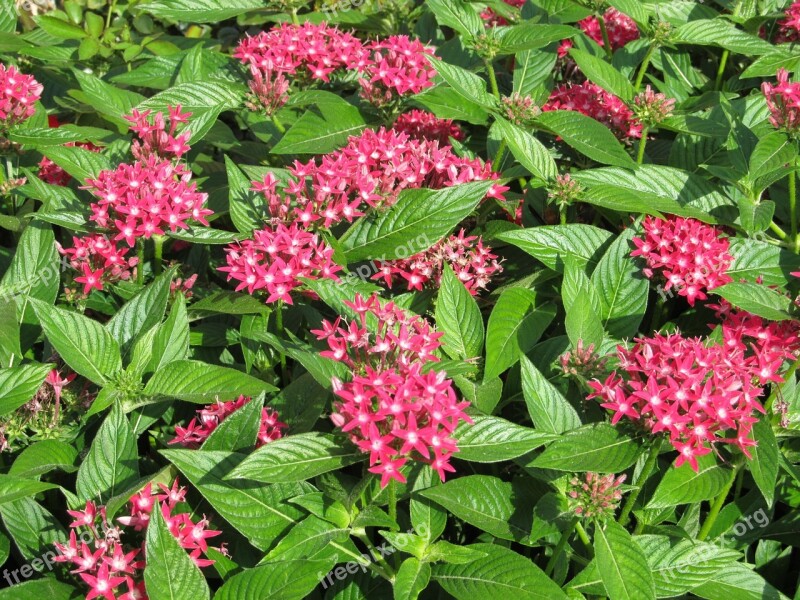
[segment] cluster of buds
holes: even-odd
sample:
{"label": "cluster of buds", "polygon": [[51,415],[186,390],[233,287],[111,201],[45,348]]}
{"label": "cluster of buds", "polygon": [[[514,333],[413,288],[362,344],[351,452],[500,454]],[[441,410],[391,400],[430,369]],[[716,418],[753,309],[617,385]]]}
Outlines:
{"label": "cluster of buds", "polygon": [[[179,159],[190,149],[188,143],[191,133],[184,128],[181,133],[177,135],[177,126],[187,124],[192,113],[180,111],[183,107],[179,104],[175,106],[169,106],[167,118],[161,111],[153,114],[151,110],[140,111],[133,109],[131,114],[123,117],[131,123],[130,129],[139,137],[132,142],[131,152],[136,159],[145,163],[151,157]],[[170,123],[167,130],[167,119]]]}
{"label": "cluster of buds", "polygon": [[531,123],[541,113],[541,109],[534,102],[530,96],[521,96],[517,91],[508,96],[501,96],[501,106],[508,120],[517,125],[526,125]]}
{"label": "cluster of buds", "polygon": [[585,519],[592,519],[603,521],[613,518],[618,507],[622,496],[621,485],[626,480],[626,475],[616,476],[612,474],[601,475],[594,472],[586,472],[583,478],[575,476],[570,479],[567,491],[567,495],[571,509],[577,515]]}
{"label": "cluster of buds", "polygon": [[795,1],[785,10],[784,17],[777,22],[778,30],[773,39],[776,44],[796,42],[800,39],[800,1]]}
{"label": "cluster of buds", "polygon": [[657,93],[652,90],[649,84],[643,92],[639,93],[634,99],[632,107],[633,112],[636,118],[642,125],[644,129],[650,129],[658,125],[671,116],[672,116],[675,105],[675,99],[667,98],[665,94],[661,93]]}
{"label": "cluster of buds", "polygon": [[[235,400],[224,402],[218,401],[197,411],[197,417],[193,418],[185,427],[181,426],[175,426],[176,437],[168,443],[172,444],[179,444],[189,448],[199,448],[203,443],[219,425],[223,421],[233,413],[251,401],[250,397],[240,396]],[[260,447],[281,437],[288,426],[279,420],[279,413],[268,407],[263,407],[256,447]]]}
{"label": "cluster of buds", "polygon": [[789,81],[789,72],[782,68],[776,74],[777,82],[776,86],[766,81],[762,85],[762,91],[765,97],[767,105],[770,111],[770,123],[777,128],[785,131],[791,136],[796,137],[800,131],[800,83]]}
{"label": "cluster of buds", "polygon": [[593,343],[585,347],[583,340],[579,339],[574,349],[565,353],[559,357],[559,360],[564,376],[579,378],[585,381],[599,376],[607,371],[608,357],[599,355],[596,351]]}
{"label": "cluster of buds", "polygon": [[548,201],[556,204],[559,208],[564,209],[578,200],[583,192],[583,188],[577,180],[573,179],[569,173],[557,175],[553,183],[548,189],[547,195]]}

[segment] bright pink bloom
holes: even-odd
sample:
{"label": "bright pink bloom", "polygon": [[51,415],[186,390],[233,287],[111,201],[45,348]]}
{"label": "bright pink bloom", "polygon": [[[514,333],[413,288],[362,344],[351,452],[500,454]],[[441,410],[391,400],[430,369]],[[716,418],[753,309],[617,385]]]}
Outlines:
{"label": "bright pink bloom", "polygon": [[65,249],[59,245],[57,247],[58,251],[68,258],[71,267],[82,272],[85,276],[76,278],[77,283],[85,282],[87,272],[90,271],[96,275],[101,270],[101,283],[125,280],[130,280],[138,261],[137,257],[125,258],[131,248],[124,246],[120,247],[103,235],[89,235],[82,238],[73,237],[73,247]]}
{"label": "bright pink bloom", "polygon": [[[178,125],[187,124],[192,112],[181,112],[182,106],[178,105],[168,107],[168,115],[166,119],[162,111],[153,114],[151,110],[140,111],[133,109],[131,114],[123,117],[131,123],[130,130],[137,134],[139,139],[134,139],[131,149],[133,155],[138,161],[147,162],[150,157],[179,159],[190,149],[188,143],[190,136],[190,132],[186,130],[176,136]],[[167,130],[167,119],[170,123]]]}
{"label": "bright pink bloom", "polygon": [[[610,6],[603,15],[612,51],[615,51],[640,37],[640,33],[636,24],[631,18]],[[593,15],[578,22],[578,25],[584,33],[602,47],[605,46],[598,18]],[[564,40],[558,50],[559,56],[565,56],[573,45],[571,40]]]}
{"label": "bright pink bloom", "polygon": [[108,564],[103,563],[98,570],[95,575],[84,573],[80,573],[80,577],[90,586],[90,591],[86,596],[86,600],[91,600],[97,597],[102,597],[108,600],[116,600],[115,590],[118,586],[126,581],[126,577],[110,576]]}
{"label": "bright pink bloom", "polygon": [[395,131],[407,134],[410,138],[422,141],[426,140],[437,141],[440,146],[449,145],[451,137],[457,140],[465,139],[463,130],[450,119],[440,119],[431,113],[419,110],[412,110],[397,117],[392,127]]}
{"label": "bright pink bloom", "polygon": [[787,8],[784,14],[784,18],[777,22],[778,30],[774,38],[774,43],[778,44],[783,43],[800,41],[800,1],[795,1]]}
{"label": "bright pink bloom", "polygon": [[323,321],[322,329],[312,331],[321,341],[326,339],[329,349],[320,354],[344,364],[351,370],[347,383],[334,378],[333,391],[337,398],[331,419],[364,452],[369,454],[370,472],[381,474],[381,486],[385,487],[391,479],[406,481],[400,470],[409,458],[430,464],[444,481],[445,472],[454,470],[448,462],[458,448],[452,433],[461,421],[472,422],[464,411],[468,403],[458,401],[452,383],[444,371],[429,370],[423,374],[423,367],[438,360],[434,353],[439,346],[442,333],[434,331],[422,317],[410,315],[391,302],[383,304],[376,294],[366,299],[358,295],[346,305],[357,315],[349,324],[340,317],[334,322]]}
{"label": "bright pink bloom", "polygon": [[706,300],[706,291],[715,289],[733,280],[727,273],[733,259],[729,252],[729,240],[721,236],[718,229],[693,219],[680,217],[670,217],[665,220],[647,216],[643,222],[644,236],[634,238],[633,242],[636,248],[630,255],[644,257],[647,266],[643,271],[648,278],[652,278],[656,270],[665,278],[664,290],[668,291],[673,288],[693,306],[696,300]]}
{"label": "bright pink bloom", "polygon": [[429,249],[408,258],[376,263],[379,270],[371,279],[381,279],[391,288],[398,280],[404,282],[408,290],[422,290],[425,285],[439,286],[444,265],[448,264],[473,296],[485,289],[494,274],[502,272],[502,268],[489,247],[483,246],[481,239],[476,236],[466,236],[463,228],[458,234],[442,240]]}
{"label": "bright pink bloom", "polygon": [[33,76],[21,73],[13,66],[7,66],[0,64],[0,128],[7,129],[16,125],[33,116],[36,110],[35,104],[40,98],[43,91],[43,85],[36,81]]}
{"label": "bright pink bloom", "polygon": [[432,86],[436,71],[427,58],[433,55],[433,49],[416,40],[404,35],[398,35],[370,42],[366,47],[370,55],[364,70],[365,75],[359,82],[362,88],[361,96],[376,106],[383,106],[391,102],[395,97],[419,93]]}
{"label": "bright pink bloom", "polygon": [[641,138],[642,126],[635,119],[633,113],[621,99],[588,81],[581,84],[564,84],[553,90],[547,102],[542,106],[542,111],[553,111],[558,110],[577,111],[604,124],[620,139]]}
{"label": "bright pink bloom", "polygon": [[783,67],[777,71],[777,85],[765,81],[762,85],[762,91],[765,97],[770,113],[770,122],[775,127],[796,134],[800,128],[800,83],[789,82],[789,73]]}
{"label": "bright pink bloom", "polygon": [[56,399],[60,400],[63,388],[75,379],[76,375],[75,373],[70,373],[67,377],[62,379],[58,370],[54,369],[50,371],[45,379],[45,383],[49,384],[53,389]]}

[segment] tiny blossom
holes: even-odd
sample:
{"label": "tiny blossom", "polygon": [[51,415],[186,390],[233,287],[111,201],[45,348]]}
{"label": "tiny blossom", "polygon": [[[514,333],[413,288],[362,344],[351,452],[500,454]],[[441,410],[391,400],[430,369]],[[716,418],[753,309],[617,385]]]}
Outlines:
{"label": "tiny blossom", "polygon": [[583,340],[579,339],[574,349],[565,353],[558,358],[564,375],[575,377],[579,377],[586,380],[598,377],[600,374],[606,372],[608,357],[597,354],[594,344],[590,344],[585,347]]}
{"label": "tiny blossom", "polygon": [[[198,448],[225,419],[250,401],[250,397],[240,396],[235,400],[224,402],[218,401],[197,411],[198,416],[192,419],[185,427],[181,426],[175,426],[176,437],[168,443],[173,444],[177,443],[190,448]],[[282,437],[287,425],[279,420],[278,413],[269,407],[263,407],[262,411],[259,431],[256,448]]]}
{"label": "tiny blossom", "polygon": [[342,268],[333,261],[333,249],[317,234],[303,229],[296,223],[289,226],[279,223],[254,232],[252,240],[246,240],[232,244],[225,249],[227,265],[218,269],[227,273],[228,280],[238,281],[236,292],[245,289],[251,294],[262,289],[267,293],[266,303],[281,301],[292,304],[291,292],[303,286],[301,279],[331,279],[338,281],[337,273]]}
{"label": "tiny blossom", "polygon": [[797,42],[800,38],[800,1],[795,1],[785,10],[784,17],[777,22],[778,30],[774,38],[774,42],[778,44],[790,42]]}
{"label": "tiny blossom", "polygon": [[[149,483],[131,497],[128,515],[118,518],[124,529],[114,525],[107,519],[105,506],[97,506],[93,501],[87,501],[83,510],[67,510],[68,514],[73,517],[69,539],[63,542],[54,542],[57,553],[53,560],[58,563],[65,563],[74,566],[73,572],[90,588],[85,599],[102,598],[109,600],[146,600],[147,596],[143,580],[143,573],[146,566],[144,539],[136,547],[122,542],[123,537],[146,529],[154,509],[161,509],[170,532],[200,568],[215,563],[200,556],[209,550],[208,539],[222,533],[208,528],[209,521],[204,517],[196,523],[188,513],[176,514],[176,506],[185,500],[185,491],[176,480],[171,488],[159,483],[161,493],[153,493],[153,484]],[[91,540],[88,544],[84,541],[79,542],[76,533],[80,528],[91,534]],[[214,549],[225,554],[224,547]]]}
{"label": "tiny blossom", "polygon": [[573,179],[569,173],[557,175],[552,185],[548,190],[547,195],[548,201],[553,202],[562,208],[566,207],[578,200],[584,189],[577,180]]}
{"label": "tiny blossom", "polygon": [[35,103],[40,99],[44,88],[33,76],[21,73],[13,66],[6,66],[0,63],[0,128],[7,129],[16,125],[33,116],[36,110]]}
{"label": "tiny blossom", "polygon": [[548,100],[542,108],[543,111],[567,110],[579,112],[604,124],[620,139],[641,137],[642,127],[635,119],[633,113],[621,99],[607,92],[595,84],[588,82],[580,84],[565,84],[554,89]]}
{"label": "tiny blossom", "polygon": [[612,474],[601,475],[594,472],[586,472],[583,478],[576,476],[571,478],[566,492],[571,508],[577,515],[586,519],[598,519],[602,521],[613,518],[622,496],[620,486],[626,480],[626,475],[616,476]]}
{"label": "tiny blossom", "polygon": [[[641,36],[636,23],[631,18],[611,6],[605,12],[603,17],[612,51],[618,50]],[[578,22],[578,25],[586,35],[602,47],[605,45],[599,20],[596,16],[592,15]],[[558,50],[559,56],[565,56],[573,46],[572,40],[564,40]]]}
{"label": "tiny blossom", "polygon": [[251,79],[248,83],[250,91],[246,104],[249,109],[255,111],[262,110],[267,116],[271,116],[281,108],[289,99],[288,92],[290,84],[287,78],[281,73],[275,74],[270,70],[262,70],[250,65]]}
{"label": "tiny blossom", "polygon": [[432,86],[436,71],[427,58],[433,55],[433,49],[416,40],[404,35],[397,35],[368,43],[367,48],[370,55],[364,70],[364,77],[358,80],[362,88],[361,96],[376,106],[384,106],[397,97],[416,94]]}
{"label": "tiny blossom", "polygon": [[733,280],[727,273],[733,259],[729,251],[729,240],[721,236],[718,229],[693,219],[680,217],[671,217],[665,220],[647,216],[643,222],[644,236],[632,238],[636,248],[630,256],[642,256],[646,262],[646,268],[642,271],[648,278],[652,278],[656,270],[665,279],[664,290],[668,291],[674,288],[693,306],[696,300],[706,300],[705,291],[712,290]]}
{"label": "tiny blossom", "polygon": [[[435,332],[423,317],[409,314],[391,302],[382,303],[377,295],[365,299],[357,294],[354,301],[345,303],[358,317],[348,323],[340,317],[333,322],[323,321],[321,330],[312,330],[319,340],[326,340],[329,348],[320,355],[345,364],[351,372],[347,382],[333,379],[333,391],[337,398],[331,419],[364,452],[369,454],[370,472],[381,475],[381,487],[385,487],[393,479],[405,483],[401,469],[409,459],[428,463],[444,481],[446,472],[454,471],[449,459],[459,450],[452,434],[460,421],[473,422],[464,412],[469,403],[458,401],[451,381],[443,371],[430,370],[423,372],[423,367],[438,360],[434,353],[440,347],[442,332]],[[373,333],[368,325],[374,323]]]}
{"label": "tiny blossom", "polygon": [[67,248],[57,245],[58,252],[67,258],[72,268],[83,274],[75,279],[79,283],[84,283],[84,293],[88,293],[92,288],[97,288],[97,282],[88,280],[87,273],[99,274],[101,286],[106,283],[130,280],[138,261],[137,256],[125,258],[131,248],[124,246],[119,246],[105,235],[89,235],[82,238],[73,237],[73,247]]}
{"label": "tiny blossom", "polygon": [[170,284],[170,294],[173,298],[176,294],[181,293],[185,299],[189,299],[193,297],[193,293],[192,289],[198,277],[197,273],[185,278],[178,277],[173,279]]}
{"label": "tiny blossom", "polygon": [[800,83],[789,82],[789,72],[782,68],[777,71],[777,85],[765,81],[762,85],[762,91],[765,97],[767,105],[770,111],[770,122],[776,128],[785,130],[795,136],[800,130]]}
{"label": "tiny blossom", "polygon": [[431,113],[419,110],[412,110],[402,114],[397,118],[392,126],[394,130],[406,134],[411,138],[422,141],[426,140],[437,141],[440,146],[448,145],[451,137],[457,140],[464,140],[464,131],[450,119],[440,119]]}
{"label": "tiny blossom", "polygon": [[644,127],[649,129],[659,124],[672,115],[676,99],[668,98],[662,93],[657,93],[652,90],[650,85],[647,85],[645,91],[638,94],[634,99],[634,103],[632,107],[633,112],[636,118]]}
{"label": "tiny blossom", "polygon": [[[134,157],[143,162],[148,162],[151,157],[170,158],[180,159],[189,149],[188,143],[190,136],[190,132],[186,130],[176,136],[178,125],[183,125],[187,123],[192,113],[181,111],[182,106],[178,105],[168,107],[168,118],[161,111],[153,114],[151,110],[140,111],[133,109],[131,115],[124,116],[131,124],[130,129],[140,138],[133,141],[131,151]],[[167,129],[167,119],[169,123],[169,129]]]}
{"label": "tiny blossom", "polygon": [[[366,130],[358,136],[351,137],[343,148],[306,163],[295,162],[289,169],[295,180],[286,185],[281,185],[273,173],[267,173],[261,182],[254,183],[253,190],[263,193],[271,220],[293,223],[309,228],[315,225],[327,228],[344,220],[350,222],[364,214],[365,207],[383,207],[393,205],[402,190],[420,188],[438,189],[468,182],[499,179],[499,174],[492,171],[490,163],[456,156],[450,146],[440,147],[437,141],[417,140],[392,129],[381,128],[377,131]],[[486,196],[501,200],[508,187],[494,184]]]}
{"label": "tiny blossom", "polygon": [[379,271],[371,278],[382,279],[390,288],[399,280],[405,283],[408,290],[422,290],[425,285],[439,286],[444,265],[448,264],[470,293],[474,295],[485,289],[494,274],[502,272],[502,268],[490,248],[483,245],[481,239],[476,236],[466,236],[463,228],[458,234],[442,240],[429,249],[408,258],[378,262]]}
{"label": "tiny blossom", "polygon": [[501,104],[509,121],[518,125],[522,125],[530,123],[541,113],[541,109],[536,105],[530,96],[521,96],[518,92],[514,92],[511,96],[505,96],[501,97]]}
{"label": "tiny blossom", "polygon": [[624,417],[654,434],[664,432],[679,454],[675,466],[688,462],[694,470],[698,469],[697,458],[710,453],[714,445],[722,443],[736,446],[749,457],[751,447],[757,443],[750,436],[757,412],[765,412],[759,401],[767,382],[781,382],[780,369],[787,358],[795,359],[800,347],[797,325],[770,323],[747,313],[732,311],[729,305],[724,304],[717,307],[724,319],[721,325],[722,344],[699,338],[687,338],[678,333],[636,339],[633,348],[618,347],[619,368],[603,381],[595,380],[588,382],[593,391],[588,398],[599,398],[603,407],[613,411],[612,425]]}

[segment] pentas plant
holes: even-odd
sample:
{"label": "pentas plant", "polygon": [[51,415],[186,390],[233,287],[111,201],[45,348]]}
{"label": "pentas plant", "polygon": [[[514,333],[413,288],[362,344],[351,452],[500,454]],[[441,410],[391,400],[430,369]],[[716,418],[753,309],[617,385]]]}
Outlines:
{"label": "pentas plant", "polygon": [[196,600],[594,598],[652,600],[663,598],[798,598],[797,514],[800,509],[800,400],[800,203],[797,199],[800,116],[799,4],[788,0],[645,2],[622,0],[464,0],[329,2],[68,2],[23,3],[0,13],[0,531],[0,599]]}

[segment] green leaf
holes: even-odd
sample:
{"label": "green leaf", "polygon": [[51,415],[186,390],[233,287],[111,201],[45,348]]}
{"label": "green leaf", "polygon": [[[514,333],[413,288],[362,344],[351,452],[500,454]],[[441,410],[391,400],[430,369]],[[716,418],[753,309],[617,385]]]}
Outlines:
{"label": "green leaf", "polygon": [[509,483],[498,478],[484,475],[467,475],[421,491],[417,494],[440,505],[458,518],[494,536],[502,539],[527,543],[530,534],[532,514],[527,503],[532,500],[527,497],[520,481]]}
{"label": "green leaf", "polygon": [[305,512],[286,501],[314,489],[309,485],[304,483],[278,483],[270,485],[256,485],[241,479],[223,479],[240,464],[244,456],[230,452],[202,450],[162,450],[161,452],[198,490],[218,514],[249,540],[252,545],[263,551],[267,551],[281,535],[300,520]]}
{"label": "green leaf", "polygon": [[499,54],[503,55],[516,53],[521,51],[542,48],[554,42],[574,37],[577,33],[576,29],[567,25],[545,24],[535,23],[531,21],[525,21],[516,25],[498,28],[496,32],[500,42],[500,49]]}
{"label": "green leaf", "polygon": [[160,275],[150,284],[129,301],[106,323],[105,327],[118,343],[123,357],[127,355],[135,342],[142,334],[160,322],[164,314],[170,294],[170,287],[175,271],[172,269]]}
{"label": "green leaf", "polygon": [[214,0],[152,0],[136,6],[137,10],[150,14],[160,19],[167,19],[179,22],[198,23],[216,23],[245,13],[264,10],[265,6],[262,0],[227,0],[224,4]]}
{"label": "green leaf", "polygon": [[748,176],[753,179],[783,168],[794,160],[798,153],[796,145],[781,131],[774,131],[759,139],[749,159]]}
{"label": "green leaf", "polygon": [[109,121],[119,126],[125,133],[132,124],[123,117],[129,115],[134,107],[144,101],[144,96],[135,92],[121,89],[79,69],[71,71],[81,87],[82,92],[78,95],[74,90],[69,93],[91,106]]}
{"label": "green leaf", "polygon": [[649,286],[648,280],[642,276],[639,268],[630,255],[631,249],[631,240],[636,234],[631,227],[622,232],[610,246],[598,263],[591,276],[591,281],[600,301],[601,309],[600,313],[605,329],[614,338],[627,338],[636,334],[647,309]]}
{"label": "green leaf", "polygon": [[354,136],[367,127],[363,117],[357,108],[343,100],[339,100],[335,103],[324,102],[318,104],[316,108],[307,110],[291,127],[270,151],[275,154],[319,154],[331,152],[339,148],[345,144],[350,136]]}
{"label": "green leaf", "polygon": [[58,254],[55,244],[55,237],[50,226],[39,222],[32,222],[23,231],[17,244],[17,249],[0,283],[0,291],[4,297],[25,294],[51,304],[55,301],[58,294],[60,279],[60,270],[58,264]]}
{"label": "green leaf", "polygon": [[252,314],[262,314],[270,312],[269,308],[263,301],[256,298],[251,295],[222,290],[223,291],[214,292],[193,303],[189,308],[194,312],[203,312],[221,314],[239,315]]}
{"label": "green leaf", "polygon": [[615,473],[625,470],[635,462],[640,452],[640,445],[614,427],[606,423],[593,423],[565,433],[562,437],[548,446],[543,453],[533,460],[531,465],[539,468],[578,472],[594,471],[600,473]]}
{"label": "green leaf", "polygon": [[771,424],[767,416],[763,416],[753,425],[752,437],[759,442],[752,450],[753,458],[747,463],[753,478],[767,503],[771,507],[775,499],[779,466],[779,460],[780,452],[777,440]]}
{"label": "green leaf", "polygon": [[513,598],[517,600],[548,600],[567,599],[566,593],[530,560],[511,550],[498,545],[488,544],[471,544],[468,548],[484,552],[487,557],[464,564],[443,564],[434,566],[432,576],[446,592],[458,600]]}
{"label": "green leaf", "polygon": [[176,360],[159,369],[146,385],[143,394],[151,396],[164,396],[197,403],[207,403],[219,398],[232,399],[240,395],[257,396],[261,393],[275,390],[274,386],[254,377],[234,369],[192,360]]}
{"label": "green leaf", "polygon": [[458,0],[429,0],[426,5],[436,17],[437,22],[441,25],[449,27],[469,39],[476,36],[484,31],[484,23],[473,7]]}
{"label": "green leaf", "polygon": [[151,600],[206,600],[210,598],[210,592],[204,576],[186,552],[171,533],[160,510],[154,510],[147,529],[145,550],[147,557],[147,563],[143,573],[147,594]]}
{"label": "green leaf", "polygon": [[719,571],[707,582],[691,590],[692,594],[707,600],[789,600],[786,596],[767,582],[761,575],[751,568],[744,564],[736,562],[727,565]]}
{"label": "green leaf", "polygon": [[32,399],[43,383],[45,378],[54,366],[49,364],[26,364],[19,366],[0,369],[0,417],[12,412]]}
{"label": "green leaf", "polygon": [[500,139],[506,142],[510,151],[521,165],[527,169],[533,176],[545,182],[553,181],[558,173],[555,161],[543,144],[531,134],[519,127],[500,117],[496,117],[494,128],[496,129]]}
{"label": "green leaf", "polygon": [[254,230],[259,228],[263,225],[266,205],[263,199],[251,189],[252,183],[242,172],[233,160],[226,155],[225,162],[229,192],[229,207],[231,219],[237,230],[248,235]]}
{"label": "green leaf", "polygon": [[101,135],[92,136],[95,140],[107,136],[111,133],[102,129],[75,127],[69,128],[65,126],[56,128],[42,128],[20,129],[9,132],[9,138],[13,141],[24,145],[30,148],[35,148],[49,146],[58,146],[67,143],[87,140],[90,134],[97,133]]}
{"label": "green leaf", "polygon": [[73,370],[97,384],[102,385],[122,369],[119,345],[110,333],[99,323],[83,315],[52,306],[30,297],[28,301],[33,308],[47,338],[59,355]]}
{"label": "green leaf", "polygon": [[654,581],[648,567],[646,555],[626,530],[614,520],[610,520],[603,526],[598,524],[595,529],[594,549],[599,572],[610,600],[644,600],[656,598]]}
{"label": "green leaf", "polygon": [[731,265],[726,271],[734,281],[746,280],[753,283],[760,278],[765,286],[786,286],[794,277],[788,276],[791,272],[800,270],[800,257],[775,245],[753,239],[736,237],[729,239],[730,243],[729,253],[734,257]]}
{"label": "green leaf", "polygon": [[8,503],[33,496],[39,493],[59,487],[57,485],[9,475],[0,474],[0,505]]}
{"label": "green leaf", "polygon": [[68,584],[62,583],[51,577],[47,577],[39,579],[26,581],[0,591],[0,600],[74,600],[81,595],[76,588]]}
{"label": "green leaf", "polygon": [[327,434],[314,432],[304,434],[292,435],[272,442],[258,449],[244,460],[231,474],[230,478],[242,478],[271,483],[291,482],[302,481],[323,473],[363,460],[364,455],[356,448],[343,445],[341,440]]}
{"label": "green leaf", "polygon": [[545,112],[537,117],[537,123],[561,138],[566,143],[578,152],[599,163],[634,169],[636,165],[622,145],[614,135],[606,126],[591,118],[575,111],[558,110]]}
{"label": "green leaf", "polygon": [[328,559],[304,559],[302,560],[281,560],[266,562],[254,568],[243,570],[227,580],[214,595],[214,600],[297,600],[307,597],[316,588],[332,566]]}
{"label": "green leaf", "polygon": [[459,185],[438,190],[422,189],[408,189],[401,192],[395,204],[384,211],[374,211],[356,221],[345,233],[340,241],[350,263],[365,259],[390,260],[409,257],[432,246],[452,231],[455,226],[470,214],[485,196],[493,182],[482,181]]}
{"label": "green leaf", "polygon": [[454,273],[450,265],[445,265],[443,271],[435,312],[437,328],[445,333],[442,339],[444,351],[453,359],[468,359],[480,356],[482,352],[484,340],[484,324],[480,310],[474,298]]}
{"label": "green leaf", "polygon": [[538,50],[526,50],[516,54],[514,60],[513,85],[513,91],[518,93],[522,96],[535,95],[536,91],[541,89],[547,81],[551,80],[557,58],[557,53]]}
{"label": "green leaf", "polygon": [[42,15],[37,18],[36,22],[45,32],[54,37],[65,40],[74,40],[86,38],[87,34],[81,27],[54,16]]}
{"label": "green leaf", "polygon": [[565,328],[570,341],[575,348],[581,342],[587,345],[600,346],[603,340],[603,326],[598,313],[587,295],[579,295],[566,309]]}
{"label": "green leaf", "polygon": [[101,171],[112,169],[112,163],[103,153],[94,152],[78,146],[46,146],[39,151],[82,184],[88,179],[94,179]]}
{"label": "green leaf", "polygon": [[77,469],[74,464],[79,453],[69,444],[56,440],[43,440],[26,447],[17,457],[9,470],[10,475],[26,478],[37,478],[52,470],[57,469],[67,472],[72,472]]}
{"label": "green leaf", "polygon": [[203,443],[201,449],[205,451],[217,451],[242,452],[251,450],[255,445],[260,428],[263,404],[263,397],[251,400],[228,416],[217,426]]}
{"label": "green leaf", "polygon": [[486,82],[479,76],[463,68],[441,60],[436,57],[430,56],[428,60],[442,79],[459,95],[467,101],[489,109],[494,108],[497,102],[495,98],[486,91]]}
{"label": "green leaf", "polygon": [[138,453],[135,436],[130,424],[119,406],[115,405],[99,429],[86,457],[81,464],[77,474],[76,489],[78,497],[81,501],[99,498],[103,502],[125,490],[138,478]]}
{"label": "green leaf", "polygon": [[289,559],[296,559],[309,558],[324,550],[332,543],[347,543],[349,539],[349,529],[337,526],[330,522],[314,515],[309,515],[291,528],[288,532],[267,555],[264,560]]}
{"label": "green leaf", "polygon": [[16,546],[21,556],[28,560],[39,557],[51,550],[53,542],[66,540],[68,536],[56,518],[33,499],[25,498],[0,505],[0,513],[5,529],[13,539]]}
{"label": "green leaf", "polygon": [[159,325],[153,339],[151,350],[151,359],[145,371],[154,372],[174,361],[182,360],[188,356],[190,335],[186,304],[182,297],[178,297],[173,304],[168,317],[163,324]]}
{"label": "green leaf", "polygon": [[593,267],[597,264],[599,251],[613,235],[607,231],[590,225],[580,224],[568,224],[566,225],[541,226],[504,232],[496,235],[497,239],[513,244],[542,262],[549,268],[561,272],[568,257]]}
{"label": "green leaf", "polygon": [[193,243],[215,245],[227,245],[241,238],[241,234],[202,226],[185,230],[167,231],[168,237],[175,239]]}
{"label": "green leaf", "polygon": [[598,85],[605,90],[619,97],[624,101],[629,102],[635,94],[633,86],[628,79],[609,63],[577,48],[572,48],[569,55],[574,59],[580,69],[590,81]]}
{"label": "green leaf", "polygon": [[755,283],[749,283],[733,282],[714,289],[713,292],[729,301],[734,306],[769,320],[778,321],[793,319],[789,312],[792,302],[790,298],[779,291],[771,289],[764,285]]}
{"label": "green leaf", "polygon": [[749,57],[772,53],[775,49],[771,44],[754,35],[746,33],[732,25],[727,20],[719,19],[699,19],[691,21],[675,29],[670,36],[670,42],[680,44],[704,45],[721,47],[735,53],[742,54]]}
{"label": "green leaf", "polygon": [[438,486],[441,482],[437,474],[429,467],[423,467],[413,483],[411,498],[409,504],[409,511],[411,523],[415,532],[425,538],[428,542],[432,542],[440,536],[446,527],[447,519],[447,513],[432,501],[415,492]]}
{"label": "green leaf", "polygon": [[471,415],[474,424],[461,423],[452,434],[458,443],[459,450],[456,455],[458,459],[472,462],[487,463],[499,462],[516,458],[546,443],[558,438],[555,435],[521,426],[496,416],[477,415]]}
{"label": "green leaf", "polygon": [[549,433],[560,434],[581,427],[581,421],[577,412],[567,400],[543,375],[526,356],[521,356],[521,367],[522,389],[528,410],[535,427]]}
{"label": "green leaf", "polygon": [[484,381],[491,381],[519,361],[520,354],[528,351],[536,342],[552,321],[555,315],[555,307],[550,304],[538,305],[535,293],[528,289],[520,287],[511,287],[502,292],[488,320],[486,343],[486,362],[484,370]]}
{"label": "green leaf", "polygon": [[461,94],[451,87],[437,86],[428,89],[414,96],[412,101],[427,109],[439,118],[463,121],[477,125],[484,125],[488,117],[488,112],[486,108],[472,101],[468,100]]}
{"label": "green leaf", "polygon": [[648,509],[660,509],[712,499],[720,493],[728,481],[730,470],[717,464],[716,457],[712,454],[697,457],[698,465],[698,472],[694,471],[689,464],[685,463],[679,467],[671,466],[662,479],[646,507]]}
{"label": "green leaf", "polygon": [[429,563],[422,563],[417,558],[411,557],[404,560],[396,574],[393,591],[394,593],[394,600],[417,600],[418,596],[427,586],[429,582],[431,574],[431,568]]}

